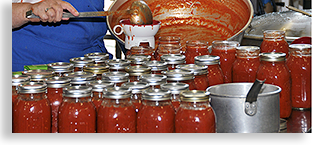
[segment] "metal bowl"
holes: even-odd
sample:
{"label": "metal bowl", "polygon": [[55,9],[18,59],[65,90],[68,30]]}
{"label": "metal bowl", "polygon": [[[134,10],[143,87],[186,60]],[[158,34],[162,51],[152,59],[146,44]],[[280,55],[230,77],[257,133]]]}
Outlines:
{"label": "metal bowl", "polygon": [[[144,0],[148,5],[152,11],[153,15],[153,19],[161,21],[161,26],[158,32],[155,36],[157,44],[159,36],[177,36],[181,38],[181,43],[184,48],[185,42],[189,40],[205,40],[210,43],[215,40],[235,40],[240,42],[243,37],[244,31],[249,25],[253,16],[253,8],[250,0],[174,0]],[[118,14],[120,15],[112,15],[107,17],[107,24],[112,35],[120,42],[124,44],[125,36],[121,35],[117,36],[112,30],[117,23],[118,25],[120,20],[130,18],[125,15]],[[117,0],[110,6],[109,11],[121,10],[128,9],[134,0]]]}

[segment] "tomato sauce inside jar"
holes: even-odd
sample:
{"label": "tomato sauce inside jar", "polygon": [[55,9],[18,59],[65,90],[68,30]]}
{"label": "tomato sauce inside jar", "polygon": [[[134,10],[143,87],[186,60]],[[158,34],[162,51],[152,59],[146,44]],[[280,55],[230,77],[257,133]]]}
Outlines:
{"label": "tomato sauce inside jar", "polygon": [[100,107],[98,112],[97,119],[97,132],[100,133],[135,133],[136,131],[136,114],[135,109],[131,101],[130,100],[131,94],[132,96],[131,89],[124,87],[109,87],[104,90],[103,94],[105,98],[105,100]]}
{"label": "tomato sauce inside jar", "polygon": [[92,99],[91,99],[96,108],[97,112],[98,110],[98,109],[102,103],[104,99],[103,94],[104,89],[108,87],[113,87],[114,85],[114,83],[106,82],[101,81],[103,80],[93,80],[95,81],[90,81],[87,85],[92,87]]}
{"label": "tomato sauce inside jar", "polygon": [[189,85],[185,83],[166,83],[161,85],[161,89],[166,90],[170,90],[172,96],[171,97],[171,102],[175,110],[176,113],[180,105],[181,100],[180,98],[180,94],[182,91],[186,91],[189,90]]}
{"label": "tomato sauce inside jar", "polygon": [[208,42],[203,40],[197,40],[193,41],[187,41],[186,44],[186,50],[184,56],[185,54],[186,60],[186,64],[194,64],[194,57],[202,55],[207,55],[209,54],[208,47]]}
{"label": "tomato sauce inside jar", "polygon": [[286,58],[286,54],[284,53],[277,53],[271,52],[273,53],[260,53],[260,60],[261,62],[257,72],[256,76],[258,80],[266,80],[265,83],[276,85],[280,87],[281,87],[280,98],[280,118],[287,118],[290,116],[292,108],[291,105],[291,78],[289,70],[286,65],[285,62]]}
{"label": "tomato sauce inside jar", "polygon": [[174,131],[174,122],[175,112],[170,100],[171,95],[170,91],[158,89],[149,89],[143,92],[142,100],[143,98],[142,106],[139,111],[137,117],[137,133],[173,133]]}
{"label": "tomato sauce inside jar", "polygon": [[14,74],[16,75],[12,75],[12,103],[14,103],[18,96],[18,85],[19,85],[26,82],[30,81],[30,76],[28,75],[24,75]]}
{"label": "tomato sauce inside jar", "polygon": [[292,107],[297,108],[311,108],[311,45],[305,44],[294,44],[290,45],[290,54],[286,61],[288,67],[290,71],[291,77],[291,89],[292,103]]}
{"label": "tomato sauce inside jar", "polygon": [[196,87],[196,90],[205,90],[207,89],[209,85],[209,81],[207,76],[208,72],[208,67],[206,66],[201,66],[193,64],[187,64],[185,65],[179,65],[175,67],[178,69],[186,70],[191,71],[195,72],[194,73],[195,79],[194,78],[194,83]]}
{"label": "tomato sauce inside jar", "polygon": [[187,91],[181,92],[181,103],[179,108],[176,114],[175,121],[175,127],[176,133],[215,133],[216,131],[216,119],[214,111],[212,107],[210,106],[209,101],[209,93],[202,91],[197,90],[193,90],[191,91]]}
{"label": "tomato sauce inside jar", "polygon": [[289,46],[285,38],[285,31],[279,30],[265,30],[263,33],[263,40],[260,46],[260,51],[261,53],[270,52],[276,52],[285,53],[286,55],[286,59],[289,55]]}

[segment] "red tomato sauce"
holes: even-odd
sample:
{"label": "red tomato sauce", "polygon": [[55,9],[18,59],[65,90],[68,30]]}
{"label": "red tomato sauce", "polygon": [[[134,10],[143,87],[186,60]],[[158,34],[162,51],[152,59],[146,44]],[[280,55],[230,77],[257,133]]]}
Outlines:
{"label": "red tomato sauce", "polygon": [[[59,133],[95,133],[96,131],[96,113],[94,104],[90,101],[86,101],[86,99],[78,98],[82,100],[84,100],[76,103],[75,100],[77,98],[73,98],[68,100],[71,100],[69,101],[63,101],[59,109],[59,120],[58,125]],[[63,97],[66,98],[68,97]]]}
{"label": "red tomato sauce", "polygon": [[208,75],[207,73],[208,78],[208,82],[209,86],[217,85],[219,84],[223,84],[224,82],[224,76],[220,66],[218,65],[220,64],[217,64],[213,65],[209,65],[208,68]]}
{"label": "red tomato sauce", "polygon": [[201,75],[195,75],[194,83],[196,88],[196,90],[201,90],[205,91],[208,87],[209,85],[209,81],[207,75],[208,74],[205,74]]}
{"label": "red tomato sauce", "polygon": [[210,107],[203,110],[192,110],[183,108],[179,108],[179,109],[177,112],[175,119],[175,129],[176,133],[215,133],[216,128],[215,123],[215,116],[212,108]]}
{"label": "red tomato sauce", "polygon": [[207,55],[209,54],[208,49],[207,47],[199,46],[188,46],[186,50],[184,56],[185,54],[186,59],[184,60],[186,60],[186,64],[194,64],[194,57],[202,55]]}
{"label": "red tomato sauce", "polygon": [[136,131],[136,114],[135,110],[133,106],[121,107],[107,107],[102,105],[99,109],[98,115],[97,118],[97,132],[100,133],[135,133]]}
{"label": "red tomato sauce", "polygon": [[58,113],[59,107],[61,104],[63,100],[62,95],[62,93],[63,89],[61,88],[49,88],[48,86],[47,90],[48,94],[47,92],[47,97],[50,103],[51,108],[52,112],[52,133],[57,133],[58,131]]}
{"label": "red tomato sauce", "polygon": [[101,92],[97,92],[93,91],[93,93],[92,91],[93,95],[92,99],[91,99],[96,108],[97,111],[101,105],[103,101],[102,95],[104,94]]}
{"label": "red tomato sauce", "polygon": [[279,52],[286,53],[286,58],[287,58],[289,54],[288,55],[289,50],[289,46],[286,40],[284,39],[275,40],[275,41],[270,40],[266,40],[264,39],[261,44],[260,47],[260,49],[261,53],[268,52]]}
{"label": "red tomato sauce", "polygon": [[137,120],[137,132],[140,133],[173,133],[174,131],[174,121],[175,113],[174,109],[172,105],[156,106],[142,105],[138,113]]}
{"label": "red tomato sauce", "polygon": [[233,64],[233,73],[232,78],[233,82],[254,82],[256,79],[256,75],[258,68],[260,65],[260,59],[259,57],[255,58],[247,58],[237,57],[236,61]]}
{"label": "red tomato sauce", "polygon": [[[47,99],[43,99],[39,97],[39,95],[43,95],[43,93],[40,93],[36,94],[25,94],[23,95],[23,99],[17,99],[13,106],[13,133],[50,133],[51,131],[51,108]],[[31,100],[27,100],[24,98],[29,98],[32,96],[39,99]]]}

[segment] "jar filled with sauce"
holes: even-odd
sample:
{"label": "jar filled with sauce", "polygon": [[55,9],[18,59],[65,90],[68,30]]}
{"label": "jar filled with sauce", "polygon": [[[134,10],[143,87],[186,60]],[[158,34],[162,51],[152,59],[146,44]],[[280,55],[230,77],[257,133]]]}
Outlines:
{"label": "jar filled with sauce", "polygon": [[287,120],[287,132],[290,133],[307,133],[310,128],[311,130],[311,110],[309,109],[300,109],[294,108],[292,111],[291,115]]}
{"label": "jar filled with sauce", "polygon": [[108,60],[104,62],[109,66],[110,72],[125,72],[125,67],[130,66],[130,62],[131,63],[129,60],[115,59],[111,59],[113,60]]}
{"label": "jar filled with sauce", "polygon": [[291,76],[288,67],[287,67],[285,62],[286,58],[286,54],[284,53],[278,53],[272,52],[270,53],[260,53],[260,60],[261,62],[256,75],[257,79],[262,80],[266,80],[265,83],[276,85],[280,87],[281,87],[282,91],[280,93],[280,118],[287,118],[290,116],[292,108],[291,103]]}
{"label": "jar filled with sauce", "polygon": [[209,46],[207,41],[201,40],[195,40],[193,41],[187,41],[186,44],[186,50],[184,56],[185,54],[186,60],[186,64],[194,64],[194,57],[202,55],[207,55],[209,54],[208,47]]}
{"label": "jar filled with sauce", "polygon": [[265,30],[263,33],[263,40],[260,46],[260,53],[271,52],[278,52],[285,53],[287,58],[289,54],[289,46],[285,38],[285,31],[279,30]]}
{"label": "jar filled with sauce", "polygon": [[109,70],[109,66],[105,64],[87,64],[89,65],[85,65],[83,68],[84,73],[85,72],[89,72],[97,76],[96,77],[97,80],[101,80],[102,79],[102,75],[104,72],[108,72]]}
{"label": "jar filled with sauce", "polygon": [[77,72],[67,73],[63,75],[71,80],[70,83],[71,86],[87,86],[90,81],[96,80],[96,75],[93,74],[93,73],[80,71]]}
{"label": "jar filled with sauce", "polygon": [[43,82],[46,80],[44,79],[50,78],[55,76],[55,73],[53,71],[49,70],[33,69],[35,70],[31,70],[23,71],[22,74],[31,76],[30,81],[39,82]]}
{"label": "jar filled with sauce", "polygon": [[18,85],[19,85],[23,83],[28,82],[30,81],[30,77],[29,75],[25,75],[15,74],[16,75],[12,75],[12,103],[14,103],[18,96]]}
{"label": "jar filled with sauce", "polygon": [[158,52],[157,54],[158,50],[158,45],[161,44],[170,44],[181,45],[180,41],[181,41],[180,37],[174,36],[161,36],[156,40],[156,44],[157,44],[154,56],[155,56],[156,60],[158,60],[160,59],[156,57],[158,57]]}
{"label": "jar filled with sauce", "polygon": [[154,74],[144,74],[140,76],[139,81],[141,82],[148,83],[151,89],[160,89],[160,85],[166,83],[167,81],[167,76],[160,74],[162,75]]}
{"label": "jar filled with sauce", "polygon": [[151,56],[149,55],[135,54],[133,55],[128,55],[127,60],[129,60],[131,62],[131,66],[142,65],[144,62],[149,61],[151,60]]}
{"label": "jar filled with sauce", "polygon": [[108,53],[96,52],[92,52],[94,53],[89,53],[84,55],[84,57],[90,58],[91,59],[95,61],[95,64],[101,64],[105,65],[105,61],[108,60],[109,60],[109,55]]}
{"label": "jar filled with sauce", "polygon": [[196,90],[196,87],[194,79],[195,79],[194,73],[195,72],[186,70],[178,69],[173,69],[175,70],[164,71],[163,74],[167,76],[167,83],[171,83],[174,82],[179,83],[179,82],[188,84],[189,85],[189,89],[192,90]]}
{"label": "jar filled with sauce", "polygon": [[48,67],[47,69],[52,71],[54,72],[56,76],[63,77],[65,73],[69,73],[74,72],[74,64],[65,62],[57,62],[53,63],[49,63],[47,66]]}
{"label": "jar filled with sauce", "polygon": [[224,76],[222,70],[220,66],[220,58],[219,56],[209,55],[203,55],[201,56],[197,56],[193,59],[195,59],[195,64],[197,65],[208,66],[208,75],[207,73],[208,78],[208,82],[209,86],[217,85],[219,84],[223,84],[224,82]]}
{"label": "jar filled with sauce", "polygon": [[190,90],[192,91],[187,91],[181,92],[181,103],[179,108],[176,114],[175,121],[175,129],[176,133],[215,133],[216,131],[216,119],[214,111],[209,102],[209,92],[202,91],[198,90]]}
{"label": "jar filled with sauce", "polygon": [[46,79],[47,89],[47,97],[50,103],[52,115],[52,133],[58,133],[58,113],[59,107],[61,104],[63,100],[63,88],[71,86],[70,85],[70,79],[69,79],[65,77],[51,77],[53,78]]}
{"label": "jar filled with sauce", "polygon": [[256,79],[256,75],[258,68],[260,65],[260,55],[259,57],[260,52],[260,48],[256,46],[241,46],[236,49],[236,59],[233,64],[233,70],[232,68],[233,73],[232,78],[233,82],[254,82]]}
{"label": "jar filled with sauce", "polygon": [[83,67],[86,65],[91,64],[95,64],[95,60],[92,59],[87,57],[75,57],[77,58],[72,58],[70,59],[70,63],[74,64],[74,72],[81,71],[83,71]]}
{"label": "jar filled with sauce", "polygon": [[104,89],[108,87],[113,87],[114,85],[114,83],[104,82],[101,80],[93,80],[95,81],[90,81],[87,85],[92,87],[92,99],[91,99],[96,108],[97,112],[98,110],[98,109],[102,103],[104,99],[103,94]]}
{"label": "jar filled with sauce", "polygon": [[163,61],[159,61],[154,60],[150,61],[146,61],[142,63],[143,66],[147,66],[151,68],[151,74],[161,74],[162,71],[166,71],[168,70],[167,63]]}
{"label": "jar filled with sauce", "polygon": [[181,92],[189,90],[189,85],[185,83],[167,83],[165,84],[161,84],[161,89],[165,90],[169,90],[171,93],[171,102],[175,110],[176,113],[180,105],[181,100],[180,98],[180,94]]}
{"label": "jar filled with sauce", "polygon": [[122,84],[129,81],[129,74],[125,72],[105,72],[107,73],[103,73],[102,76],[102,81],[107,82],[114,83],[115,88],[117,86],[119,86],[119,88]]}
{"label": "jar filled with sauce", "polygon": [[138,66],[129,66],[125,68],[125,70],[129,75],[129,82],[139,82],[140,76],[144,74],[150,74],[151,72],[151,68],[146,66],[141,66],[142,65]]}
{"label": "jar filled with sauce", "polygon": [[170,91],[166,90],[157,89],[151,90],[153,89],[149,89],[145,91],[143,91],[143,93],[142,100],[143,98],[142,106],[139,111],[137,115],[137,133],[173,133],[174,131],[174,124],[175,112],[170,100],[171,96]]}
{"label": "jar filled with sauce", "polygon": [[95,105],[92,103],[91,98],[91,94],[92,88],[88,86],[71,86],[63,89],[63,101],[59,109],[58,120],[59,118],[58,125],[58,129],[59,133],[95,133],[96,131],[96,114]]}
{"label": "jar filled with sauce", "polygon": [[27,83],[20,84],[18,88],[18,95],[17,99],[13,105],[13,133],[50,133],[51,131],[51,107],[46,95],[47,87],[46,83],[42,82],[25,82]]}
{"label": "jar filled with sauce", "polygon": [[129,88],[132,90],[131,101],[135,108],[136,112],[138,112],[142,104],[142,92],[145,90],[149,89],[149,87],[150,87],[148,83],[140,82],[127,82],[122,85],[122,87]]}
{"label": "jar filled with sauce", "polygon": [[168,70],[172,70],[175,69],[176,65],[185,64],[186,60],[185,62],[185,56],[183,55],[177,54],[179,55],[173,54],[169,54],[161,56],[161,60],[167,63],[168,69]]}
{"label": "jar filled with sauce", "polygon": [[130,100],[131,94],[132,96],[131,89],[124,87],[109,87],[104,90],[103,94],[105,98],[105,100],[100,107],[98,112],[97,121],[97,132],[100,133],[135,133],[136,131],[136,112],[134,107],[131,101]]}
{"label": "jar filled with sauce", "polygon": [[179,65],[175,67],[178,69],[186,70],[188,71],[192,71],[194,72],[195,80],[194,78],[194,83],[196,87],[196,90],[203,90],[203,91],[207,89],[209,85],[209,82],[207,74],[208,74],[208,68],[207,66],[203,66],[192,64],[187,64],[183,65]]}
{"label": "jar filled with sauce", "polygon": [[231,83],[232,81],[232,66],[236,58],[235,59],[236,48],[240,46],[239,42],[235,41],[213,41],[212,44],[211,51],[211,55],[219,56],[220,58],[220,64],[224,77],[224,83]]}
{"label": "jar filled with sauce", "polygon": [[155,60],[154,57],[154,49],[152,47],[148,46],[132,46],[128,52],[127,50],[126,57],[128,60],[128,56],[131,55],[147,55],[151,57],[151,60]]}
{"label": "jar filled with sauce", "polygon": [[156,56],[156,60],[159,61],[161,60],[161,56],[167,54],[181,54],[182,50],[181,52],[181,45],[175,44],[159,44],[157,50],[158,48],[157,53],[158,55]]}
{"label": "jar filled with sauce", "polygon": [[289,46],[290,48],[290,54],[286,61],[286,63],[290,71],[292,83],[291,85],[292,107],[297,108],[311,108],[311,47],[312,45],[308,44],[293,44]]}

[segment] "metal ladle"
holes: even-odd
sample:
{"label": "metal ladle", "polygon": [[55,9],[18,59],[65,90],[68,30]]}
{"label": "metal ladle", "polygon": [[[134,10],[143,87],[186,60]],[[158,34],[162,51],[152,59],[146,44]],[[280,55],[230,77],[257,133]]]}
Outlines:
{"label": "metal ladle", "polygon": [[[144,25],[148,25],[153,23],[153,19],[151,10],[150,9],[147,4],[143,1],[134,1],[130,7],[130,10],[111,11],[107,11],[87,12],[79,12],[79,16],[75,16],[73,15],[69,12],[63,12],[62,18],[72,18],[91,17],[98,17],[107,16],[120,13],[125,13],[130,15],[130,22],[131,24]],[[32,13],[32,10],[26,12],[26,18],[40,18],[40,17]]]}

